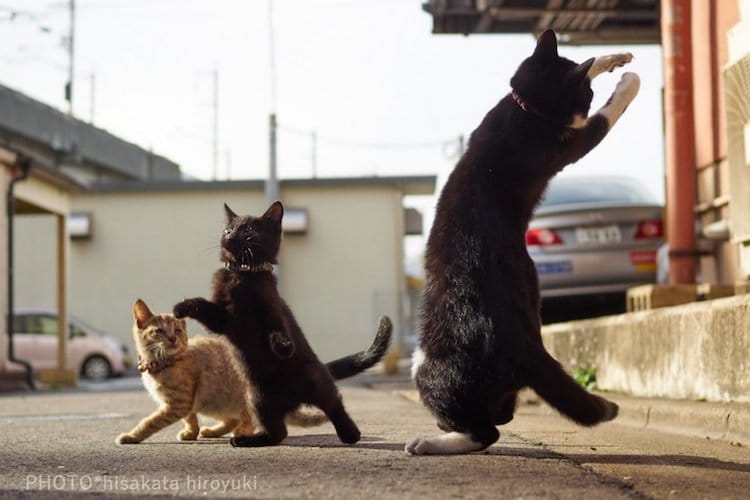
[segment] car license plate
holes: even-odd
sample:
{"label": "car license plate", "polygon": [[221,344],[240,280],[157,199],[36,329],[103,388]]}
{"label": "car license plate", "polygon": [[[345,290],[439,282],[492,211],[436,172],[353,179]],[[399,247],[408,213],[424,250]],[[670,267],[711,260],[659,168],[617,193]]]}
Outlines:
{"label": "car license plate", "polygon": [[618,225],[609,225],[607,226],[601,226],[577,228],[576,231],[576,238],[579,243],[584,244],[591,244],[614,243],[621,241],[621,234]]}
{"label": "car license plate", "polygon": [[561,261],[557,262],[542,262],[536,263],[536,267],[538,274],[552,274],[571,273],[573,270],[573,266],[571,261]]}

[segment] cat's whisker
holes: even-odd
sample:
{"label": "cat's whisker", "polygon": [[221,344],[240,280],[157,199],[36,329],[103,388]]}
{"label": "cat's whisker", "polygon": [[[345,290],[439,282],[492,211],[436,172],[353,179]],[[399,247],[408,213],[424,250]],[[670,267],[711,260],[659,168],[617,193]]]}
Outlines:
{"label": "cat's whisker", "polygon": [[216,249],[220,248],[220,245],[216,244],[197,250],[199,254],[202,255],[211,251],[215,251]]}

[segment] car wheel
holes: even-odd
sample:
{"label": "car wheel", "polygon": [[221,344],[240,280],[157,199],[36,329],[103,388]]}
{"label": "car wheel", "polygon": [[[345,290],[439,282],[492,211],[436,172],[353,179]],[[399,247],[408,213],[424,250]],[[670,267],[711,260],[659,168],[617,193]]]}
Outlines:
{"label": "car wheel", "polygon": [[105,380],[111,376],[112,370],[109,361],[105,358],[98,355],[88,357],[82,366],[81,371],[82,378],[83,377],[90,380],[99,381]]}

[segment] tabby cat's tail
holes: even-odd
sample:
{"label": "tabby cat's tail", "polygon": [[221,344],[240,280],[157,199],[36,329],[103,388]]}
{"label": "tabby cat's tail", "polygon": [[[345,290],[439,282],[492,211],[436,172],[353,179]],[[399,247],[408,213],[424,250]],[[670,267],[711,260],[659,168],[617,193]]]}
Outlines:
{"label": "tabby cat's tail", "polygon": [[589,392],[568,375],[557,361],[541,348],[527,365],[528,369],[527,375],[530,387],[543,399],[561,413],[579,424],[586,426],[591,426],[614,419],[618,413],[618,405],[603,398]]}
{"label": "tabby cat's tail", "polygon": [[392,332],[392,322],[388,316],[381,317],[379,327],[375,339],[369,348],[358,353],[346,356],[328,363],[326,365],[333,378],[337,380],[353,376],[373,366],[383,357],[389,345]]}

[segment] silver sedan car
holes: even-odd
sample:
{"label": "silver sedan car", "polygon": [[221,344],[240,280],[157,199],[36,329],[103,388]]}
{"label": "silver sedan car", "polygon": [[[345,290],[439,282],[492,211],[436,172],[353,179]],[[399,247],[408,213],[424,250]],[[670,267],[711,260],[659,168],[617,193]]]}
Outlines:
{"label": "silver sedan car", "polygon": [[663,244],[663,208],[641,184],[633,179],[617,177],[562,177],[553,179],[529,226],[526,236],[528,251],[536,265],[543,302],[558,298],[575,298],[613,295],[621,297],[624,307],[624,293],[627,288],[637,285],[656,282],[656,256],[658,248]]}

